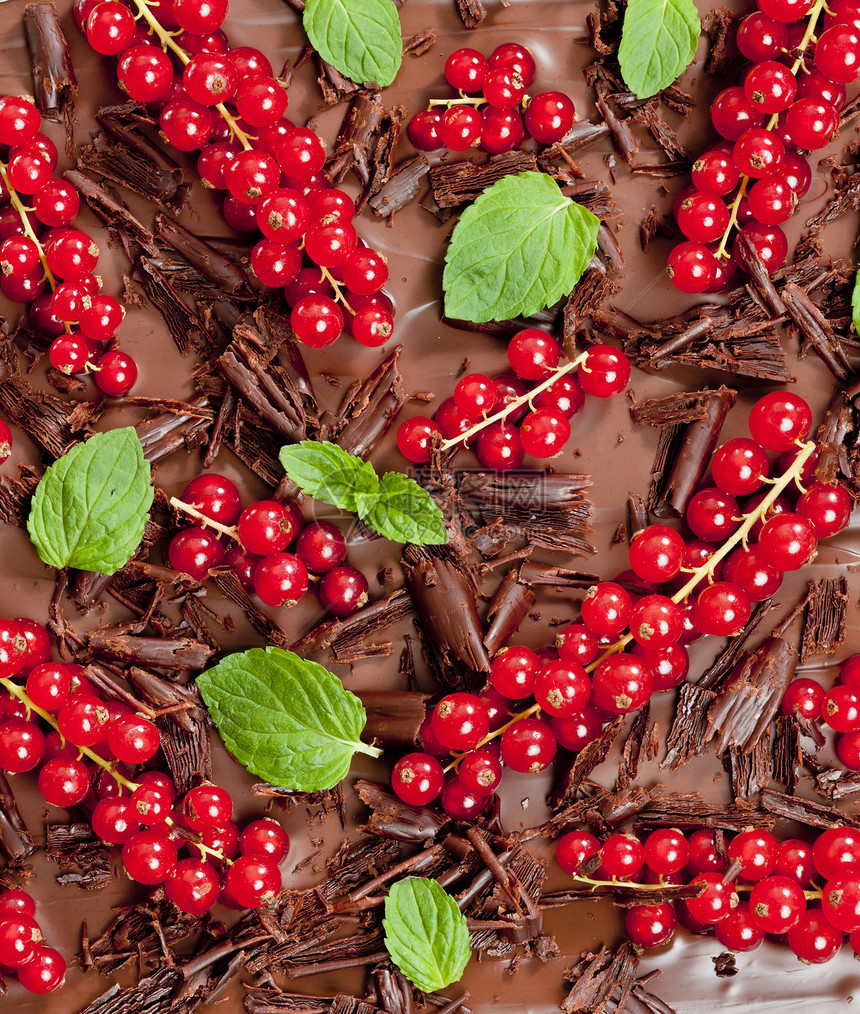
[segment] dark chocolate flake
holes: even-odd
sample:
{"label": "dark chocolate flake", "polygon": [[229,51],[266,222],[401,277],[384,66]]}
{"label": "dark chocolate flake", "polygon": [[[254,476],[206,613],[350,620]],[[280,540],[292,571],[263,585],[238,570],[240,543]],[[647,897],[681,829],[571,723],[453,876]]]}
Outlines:
{"label": "dark chocolate flake", "polygon": [[455,207],[463,203],[475,200],[485,189],[506,176],[526,171],[536,171],[537,165],[534,155],[527,152],[513,151],[493,156],[482,163],[467,159],[435,166],[430,171],[430,181],[436,203],[440,208]]}
{"label": "dark chocolate flake", "polygon": [[84,890],[101,890],[113,879],[113,866],[110,848],[96,836],[89,824],[84,822],[68,824],[46,824],[46,840],[45,853],[47,858],[57,863],[62,871],[56,882],[62,886],[73,884]]}
{"label": "dark chocolate flake", "polygon": [[74,133],[75,113],[78,95],[78,86],[67,41],[64,35],[55,3],[30,3],[24,8],[23,19],[25,34],[31,62],[36,106],[44,118],[57,122],[63,121],[67,136],[66,151],[69,158],[74,156]]}
{"label": "dark chocolate flake", "polygon": [[801,645],[800,662],[805,663],[810,656],[818,654],[830,655],[836,652],[844,642],[846,635],[848,596],[848,583],[845,577],[822,579],[822,580],[810,583],[807,597]]}

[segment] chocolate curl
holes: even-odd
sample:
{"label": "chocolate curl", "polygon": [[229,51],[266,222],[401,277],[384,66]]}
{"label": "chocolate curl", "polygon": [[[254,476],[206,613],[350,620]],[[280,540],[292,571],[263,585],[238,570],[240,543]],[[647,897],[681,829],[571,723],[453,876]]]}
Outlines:
{"label": "chocolate curl", "polygon": [[355,789],[363,803],[372,810],[369,822],[361,830],[389,841],[418,844],[434,838],[443,827],[450,823],[450,819],[437,808],[429,806],[411,806],[402,802],[394,794],[377,784],[359,779],[355,784]]}
{"label": "chocolate curl", "polygon": [[574,984],[567,997],[560,1005],[565,1014],[601,1014],[604,1010],[624,1012],[636,981],[636,973],[639,963],[639,954],[635,945],[626,941],[613,953],[604,945],[596,955],[586,955],[572,968],[565,970],[564,978]]}
{"label": "chocolate curl", "polygon": [[61,27],[55,3],[35,3],[25,6],[23,18],[27,46],[30,54],[36,106],[44,118],[56,122],[64,122],[67,136],[66,153],[70,159],[74,157],[74,123],[78,92],[78,86],[67,42]]}
{"label": "chocolate curl", "polygon": [[860,384],[856,383],[847,389],[836,388],[829,407],[816,433],[816,441],[819,446],[819,459],[816,468],[816,481],[826,484],[835,484],[841,474],[848,478],[853,476],[853,469],[848,467],[845,446],[856,432],[857,426],[854,398],[860,393]]}
{"label": "chocolate curl", "polygon": [[156,218],[157,237],[171,247],[178,253],[219,291],[226,293],[236,299],[249,299],[253,295],[246,274],[237,263],[221,253],[210,244],[195,235],[174,220],[160,213]]}
{"label": "chocolate curl", "polygon": [[401,690],[379,690],[355,691],[367,713],[364,732],[369,739],[385,749],[412,749],[418,741],[419,732],[426,715],[426,704],[431,695]]}
{"label": "chocolate curl", "polygon": [[461,687],[477,691],[490,671],[489,657],[483,642],[483,633],[473,581],[448,547],[422,547],[411,545],[406,547],[403,558],[403,568],[407,587],[416,607],[435,666],[436,676],[445,687]]}
{"label": "chocolate curl", "polygon": [[205,397],[196,397],[190,403],[191,407],[199,411],[200,415],[185,415],[165,412],[136,424],[135,429],[143,449],[144,457],[152,464],[156,464],[177,450],[182,449],[189,451],[205,442],[206,438],[206,431],[212,424],[212,414]]}
{"label": "chocolate curl", "polygon": [[641,496],[637,494],[629,493],[627,500],[627,524],[628,542],[632,542],[636,534],[642,531],[650,525],[647,507],[645,499]]}
{"label": "chocolate curl", "polygon": [[182,208],[190,193],[190,186],[180,165],[168,154],[139,130],[139,125],[151,123],[144,110],[133,103],[102,107],[95,116],[104,133],[96,135],[91,146],[83,147],[78,157],[78,167],[112,181],[158,205],[168,207],[177,212]]}
{"label": "chocolate curl", "polygon": [[395,167],[386,180],[369,200],[368,204],[375,214],[386,219],[388,225],[393,216],[404,208],[418,195],[421,181],[430,170],[430,165],[425,156],[419,155],[402,161]]}
{"label": "chocolate curl", "polygon": [[752,750],[769,727],[776,714],[785,691],[794,674],[798,660],[796,651],[780,637],[770,637],[755,652],[747,654],[735,667],[717,695],[708,712],[707,740],[715,739],[718,754],[733,746],[746,752]]}
{"label": "chocolate curl", "polygon": [[784,303],[788,313],[801,335],[804,347],[812,346],[836,378],[844,383],[855,371],[839,339],[830,323],[817,306],[801,288],[790,280],[784,286],[782,292]]}
{"label": "chocolate curl", "polygon": [[124,673],[125,678],[152,711],[161,715],[167,715],[173,723],[187,732],[194,731],[197,727],[195,717],[189,713],[200,708],[200,697],[191,689],[183,685],[171,682],[149,671],[133,666]]}
{"label": "chocolate curl", "polygon": [[487,12],[486,8],[481,0],[456,0],[458,9],[465,28],[470,29],[475,29],[479,28],[487,16]]}
{"label": "chocolate curl", "polygon": [[723,387],[711,392],[705,404],[705,419],[688,424],[684,430],[673,436],[671,456],[667,462],[668,475],[656,474],[649,496],[648,508],[659,517],[683,516],[689,502],[702,480],[717,444],[724,421],[737,396],[736,390]]}
{"label": "chocolate curl", "polygon": [[849,597],[847,579],[842,577],[810,582],[806,600],[804,622],[801,642],[800,663],[805,663],[810,656],[817,654],[832,655],[843,644],[846,635],[847,611]]}
{"label": "chocolate curl", "polygon": [[127,246],[129,239],[152,256],[156,256],[158,252],[154,237],[150,230],[133,215],[127,207],[104,187],[96,183],[88,176],[76,169],[69,169],[64,174],[64,178],[72,184],[106,228],[113,239],[124,243],[127,255],[131,253]]}
{"label": "chocolate curl", "polygon": [[214,654],[214,649],[198,640],[180,637],[159,637],[136,636],[118,627],[101,627],[91,631],[88,636],[88,648],[93,655],[106,661],[174,671],[191,670],[202,670]]}
{"label": "chocolate curl", "polygon": [[[400,588],[383,598],[367,604],[348,617],[324,620],[309,630],[290,646],[291,650],[302,655],[322,649],[333,648],[335,657],[339,659],[351,653],[372,634],[385,629],[412,614],[414,606],[406,590]],[[391,648],[389,643],[386,654],[390,654]]]}
{"label": "chocolate curl", "polygon": [[740,232],[736,240],[735,248],[745,269],[752,279],[751,284],[761,300],[774,317],[783,316],[786,312],[786,306],[773,284],[768,271],[761,259],[755,246],[744,232]]}
{"label": "chocolate curl", "polygon": [[484,644],[489,656],[493,657],[510,639],[516,632],[522,620],[526,617],[536,598],[535,594],[527,584],[521,583],[519,571],[512,569],[507,571],[489,606],[487,616],[491,623],[484,639]]}
{"label": "chocolate curl", "polygon": [[36,852],[36,846],[18,809],[14,795],[4,773],[0,771],[0,852],[10,865],[17,866],[28,856]]}
{"label": "chocolate curl", "polygon": [[512,151],[494,156],[480,165],[470,158],[433,167],[430,171],[430,181],[435,201],[440,208],[451,208],[476,199],[488,187],[506,176],[521,172],[538,170],[534,154],[518,151]]}
{"label": "chocolate curl", "polygon": [[331,183],[340,183],[348,171],[352,170],[365,188],[370,180],[370,163],[373,149],[381,129],[385,112],[380,92],[361,89],[351,100],[338,136],[334,153],[327,161],[325,171]]}
{"label": "chocolate curl", "polygon": [[860,830],[860,821],[857,817],[842,810],[825,806],[796,796],[789,796],[771,789],[765,789],[762,794],[761,803],[766,812],[780,818],[812,827],[825,829],[837,824],[845,825]]}
{"label": "chocolate curl", "polygon": [[337,419],[330,422],[332,432],[328,437],[349,453],[364,458],[368,457],[378,443],[388,431],[406,402],[407,397],[403,387],[398,361],[402,346],[398,345],[363,382],[357,382],[350,386],[338,409]]}

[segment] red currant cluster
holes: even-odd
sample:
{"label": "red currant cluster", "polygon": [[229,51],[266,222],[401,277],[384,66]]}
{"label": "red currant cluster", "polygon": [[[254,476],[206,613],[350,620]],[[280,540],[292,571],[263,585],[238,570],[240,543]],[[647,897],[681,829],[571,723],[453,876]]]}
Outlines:
{"label": "red currant cluster", "polygon": [[[713,831],[701,829],[687,836],[675,829],[655,829],[643,842],[631,834],[612,834],[602,842],[586,830],[571,831],[558,840],[556,854],[558,865],[578,882],[595,887],[627,887],[631,892],[684,884],[703,885],[702,894],[682,901],[633,906],[627,910],[626,927],[631,940],[644,947],[656,947],[670,941],[678,922],[696,934],[714,934],[720,945],[732,951],[747,952],[759,946],[767,934],[782,938],[803,963],[823,963],[835,957],[847,932],[854,951],[860,953],[860,832],[837,825],[822,832],[813,844],[794,838],[779,842],[769,831],[744,830],[727,842],[721,855]],[[823,887],[815,886],[819,878],[825,882]]]}
{"label": "red currant cluster", "polygon": [[[527,328],[514,335],[507,350],[511,370],[491,378],[477,373],[465,375],[457,384],[453,396],[442,401],[432,419],[413,417],[400,424],[396,441],[401,454],[414,464],[429,461],[433,436],[440,433],[444,449],[466,445],[476,435],[475,450],[481,465],[501,472],[519,468],[526,453],[539,458],[553,457],[561,452],[571,436],[570,420],[582,410],[585,393],[604,399],[622,391],[630,378],[630,365],[624,353],[609,345],[594,345],[582,356],[559,367],[560,351],[558,343],[543,331]],[[580,368],[576,377],[571,373],[574,367]],[[525,382],[536,384],[528,389]]]}
{"label": "red currant cluster", "polygon": [[227,13],[227,0],[199,4],[197,0],[151,3],[147,0],[132,0],[138,17],[120,0],[76,0],[77,16],[91,46],[99,53],[118,56],[117,81],[132,99],[159,107],[159,129],[168,142],[181,151],[199,151],[198,172],[205,187],[226,191],[222,211],[228,224],[237,231],[263,233],[251,252],[251,265],[259,283],[268,288],[283,288],[291,309],[291,327],[302,342],[315,349],[329,346],[346,330],[363,346],[382,346],[393,334],[393,304],[381,290],[389,276],[384,257],[360,242],[353,224],[356,203],[347,195],[330,187],[323,171],[326,155],[322,141],[312,130],[297,126],[284,115],[289,100],[264,54],[250,47],[231,47],[221,25]]}
{"label": "red currant cluster", "polygon": [[[230,479],[215,473],[207,473],[197,477],[186,486],[180,498],[171,500],[172,505],[201,521],[201,525],[183,528],[170,540],[167,559],[174,570],[186,573],[197,580],[204,580],[212,569],[224,563],[234,571],[247,592],[255,592],[266,605],[277,607],[292,606],[308,591],[311,573],[319,581],[318,592],[322,608],[336,616],[348,616],[367,602],[369,587],[367,580],[359,570],[346,564],[347,546],[343,533],[333,524],[324,520],[305,524],[298,504],[266,500],[256,502],[243,509],[239,490]],[[218,534],[234,539],[235,544],[227,550]]]}
{"label": "red currant cluster", "polygon": [[[233,802],[228,791],[209,783],[194,786],[177,802],[174,780],[157,769],[135,770],[153,760],[161,747],[157,726],[120,701],[101,698],[80,665],[50,662],[51,648],[46,630],[30,620],[0,620],[0,680],[10,693],[4,698],[0,728],[0,768],[15,775],[39,768],[38,785],[44,800],[53,806],[81,806],[90,811],[94,834],[109,844],[121,845],[123,866],[132,880],[151,886],[163,883],[166,896],[185,912],[202,915],[219,900],[236,908],[258,907],[276,898],[282,886],[279,864],[289,849],[289,837],[274,820],[253,821],[242,833],[232,819]],[[190,856],[179,858],[186,847]],[[222,878],[221,864],[228,866]]]}
{"label": "red currant cluster", "polygon": [[[460,98],[449,100],[431,100],[429,107],[416,113],[408,124],[409,139],[419,151],[435,151],[445,147],[455,151],[465,151],[479,146],[491,154],[499,154],[518,148],[527,130],[539,144],[550,144],[562,139],[575,121],[575,107],[568,95],[557,91],[542,92],[532,97],[526,96],[526,90],[533,82],[536,70],[534,58],[524,46],[514,43],[504,43],[493,50],[489,59],[475,49],[461,48],[452,53],[446,61],[444,72],[446,82],[460,93]],[[481,97],[467,98],[479,92]]]}
{"label": "red currant cluster", "polygon": [[826,726],[840,734],[836,744],[837,756],[847,769],[860,770],[860,655],[853,655],[840,665],[840,682],[827,692],[819,681],[806,677],[799,677],[790,684],[783,698],[781,707],[784,715],[797,714],[813,723],[822,720]]}
{"label": "red currant cluster", "polygon": [[[130,391],[137,378],[137,368],[133,358],[115,347],[105,351],[104,345],[113,339],[125,313],[121,303],[113,297],[99,293],[100,282],[94,274],[100,251],[89,235],[71,227],[81,204],[76,189],[65,180],[53,178],[59,155],[52,140],[40,132],[41,118],[35,106],[26,98],[0,97],[0,145],[8,146],[8,152],[0,162],[0,290],[14,302],[29,304],[28,320],[36,332],[53,340],[48,354],[52,366],[67,375],[92,371],[97,387],[109,397],[122,397]],[[22,197],[32,200],[32,208],[25,207]]]}
{"label": "red currant cluster", "polygon": [[[724,140],[708,148],[693,165],[692,186],[681,192],[675,203],[675,218],[687,240],[676,246],[669,256],[669,274],[676,287],[687,293],[723,291],[734,286],[735,269],[746,267],[737,242],[744,235],[770,273],[780,268],[789,248],[781,224],[788,220],[809,188],[812,174],[806,157],[799,152],[824,148],[838,127],[840,109],[846,98],[845,84],[860,78],[860,3],[856,0],[837,0],[829,7],[821,0],[758,0],[758,10],[741,20],[737,34],[738,49],[750,62],[742,69],[739,83],[720,92],[711,106],[712,123]],[[729,259],[727,242],[734,227],[739,229]],[[825,12],[823,32],[814,35],[819,17]]]}
{"label": "red currant cluster", "polygon": [[63,984],[67,967],[65,960],[58,951],[44,945],[42,932],[35,918],[36,908],[34,900],[25,891],[13,888],[0,892],[0,968],[4,976],[11,972],[16,974],[22,986],[31,993],[43,995],[52,992]]}

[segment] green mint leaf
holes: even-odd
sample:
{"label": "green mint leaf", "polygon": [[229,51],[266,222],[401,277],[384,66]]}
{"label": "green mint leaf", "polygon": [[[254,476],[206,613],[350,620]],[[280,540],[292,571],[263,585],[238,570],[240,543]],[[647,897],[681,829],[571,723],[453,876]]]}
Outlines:
{"label": "green mint leaf", "polygon": [[639,99],[647,98],[672,84],[694,59],[701,25],[693,0],[629,0],[626,7],[618,58],[624,82]]}
{"label": "green mint leaf", "polygon": [[124,566],[140,543],[153,499],[149,464],[144,458],[140,442],[134,428],[127,427],[96,434],[75,447],[47,469],[35,491],[27,524],[28,532],[42,561],[55,568],[73,568],[111,575]]}
{"label": "green mint leaf", "polygon": [[570,293],[595,253],[599,221],[591,212],[563,196],[550,175],[527,172],[505,177],[486,190],[463,214],[451,237],[443,278],[446,316],[478,323],[531,315]]}
{"label": "green mint leaf", "polygon": [[855,280],[853,289],[851,302],[853,323],[856,333],[860,336],[860,270],[858,270],[855,276]]}
{"label": "green mint leaf", "polygon": [[448,541],[441,510],[433,499],[414,480],[400,473],[386,473],[380,481],[371,464],[345,451],[331,442],[304,441],[298,444],[282,447],[280,459],[289,478],[298,484],[305,493],[338,508],[354,512],[367,524],[384,537],[403,543],[410,542],[423,545],[442,544]]}
{"label": "green mint leaf", "polygon": [[351,80],[360,83],[374,83],[385,87],[393,82],[401,63],[402,40],[398,14],[393,0],[306,0],[303,21],[304,28],[312,45],[323,59]]}
{"label": "green mint leaf", "polygon": [[322,666],[283,649],[268,646],[229,655],[216,666],[201,674],[196,681],[210,714],[228,750],[249,771],[275,785],[303,793],[332,788],[347,774],[355,751],[378,757],[381,751],[360,741],[367,715],[358,697],[345,689],[338,678]]}
{"label": "green mint leaf", "polygon": [[380,482],[381,489],[380,496],[372,512],[362,519],[381,535],[396,542],[424,545],[447,544],[448,538],[440,508],[427,492],[412,479],[402,473],[390,472],[384,474]]}
{"label": "green mint leaf", "polygon": [[372,511],[379,496],[379,482],[372,465],[343,450],[335,444],[327,441],[319,442],[307,440],[294,445],[287,445],[281,449],[280,460],[288,476],[301,487],[305,493],[332,506],[358,514],[362,517]]}
{"label": "green mint leaf", "polygon": [[422,991],[432,991],[448,986],[461,978],[470,956],[469,934],[466,920],[454,900],[434,879],[411,877],[394,884],[386,898],[383,923],[386,947],[393,961],[407,978]]}

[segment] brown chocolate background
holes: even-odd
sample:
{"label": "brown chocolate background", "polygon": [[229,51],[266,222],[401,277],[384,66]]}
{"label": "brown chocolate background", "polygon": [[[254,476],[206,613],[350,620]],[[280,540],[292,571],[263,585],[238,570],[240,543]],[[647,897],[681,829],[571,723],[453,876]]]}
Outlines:
{"label": "brown chocolate background", "polygon": [[[581,70],[595,55],[578,42],[590,3],[513,0],[510,7],[488,0],[489,18],[477,33],[465,33],[452,0],[408,0],[400,9],[404,39],[432,25],[438,30],[438,45],[423,58],[406,57],[396,84],[386,92],[387,103],[402,102],[412,113],[427,97],[450,95],[440,76],[445,57],[460,45],[473,45],[488,54],[500,42],[513,40],[527,44],[538,62],[536,90],[559,88],[572,95],[580,115],[592,114]],[[403,344],[401,363],[408,391],[434,391],[440,400],[452,393],[457,371],[467,354],[471,369],[491,373],[505,368],[504,345],[491,337],[455,331],[439,323],[441,265],[447,228],[414,203],[395,218],[392,229],[365,213],[358,222],[361,236],[388,256],[397,310],[395,340]],[[814,969],[799,964],[786,947],[769,943],[738,959],[739,976],[718,980],[710,959],[723,949],[711,938],[695,938],[680,929],[670,946],[646,955],[642,971],[658,965],[664,974],[650,987],[682,1014],[715,1009],[816,1014],[846,1010],[860,977],[847,944],[834,962]],[[609,549],[611,536],[623,518],[627,492],[645,493],[657,434],[631,427],[624,396],[605,403],[591,399],[575,422],[573,440],[556,467],[592,474],[596,557],[587,560],[555,559],[558,564],[596,570],[608,577],[626,566],[625,546]],[[556,1010],[563,996],[562,969],[578,951],[623,938],[620,923],[608,901],[580,904],[549,914],[546,930],[557,934],[563,956],[544,965],[528,960],[511,976],[505,962],[471,963],[464,980],[475,1012],[539,1014]],[[667,208],[687,177],[668,180],[669,197],[652,177],[632,176],[605,142],[577,155],[589,178],[608,178],[608,164],[616,163],[615,197],[624,215],[612,222],[628,263],[616,306],[646,320],[684,309],[694,301],[671,288],[664,270],[669,241],[656,240],[648,257],[639,249],[638,228],[652,202]],[[109,920],[111,906],[145,894],[122,875],[106,890],[92,895],[54,885],[55,868],[37,856],[32,889],[47,941],[71,959],[79,945],[82,916],[95,936]],[[152,311],[131,308],[119,335],[141,367],[136,393],[183,398],[190,395],[193,360],[179,356],[160,318]],[[296,13],[281,0],[234,0],[224,27],[234,45],[255,45],[267,54],[276,70],[299,54],[305,42]],[[0,612],[43,618],[54,583],[20,530],[0,531]],[[75,29],[68,0],[59,2],[80,85],[78,141],[87,140],[97,105],[118,99],[112,60],[93,55]],[[108,987],[109,981],[71,968],[64,989],[47,998],[30,997],[13,982],[0,1007],[25,1013],[72,1014]],[[31,87],[20,19],[25,0],[8,0],[0,5],[0,93],[27,93]],[[823,544],[814,565],[784,585],[773,620],[796,602],[808,579],[840,574],[860,557],[857,528]],[[549,774],[533,777],[506,773],[503,820],[510,830],[538,823],[544,816]],[[333,348],[306,356],[309,366],[345,379],[367,375],[386,350],[365,350],[344,336]],[[696,93],[700,104],[688,123],[669,113],[684,143],[697,152],[712,138],[707,108],[720,83],[701,74],[697,64],[681,81]],[[298,72],[290,89],[290,116],[297,122],[320,113],[320,131],[330,141],[346,107],[325,110],[307,66]],[[796,338],[785,336],[790,366],[819,419],[832,393],[832,377],[817,357],[798,363]],[[641,398],[733,380],[726,375],[674,370],[652,376],[634,370],[630,388]],[[392,632],[394,655],[359,663],[354,673],[339,669],[348,687],[403,687],[396,665],[406,625]],[[672,776],[672,788],[700,791],[716,800],[729,799],[729,785],[716,758],[708,755]],[[304,809],[299,808],[281,818],[294,838],[284,881],[289,888],[310,885],[320,876],[309,867],[297,876],[288,872],[309,851]],[[218,749],[215,778],[233,789],[240,818],[261,811],[248,789],[253,780]],[[181,218],[192,229],[206,234],[225,233],[213,195],[197,187]],[[398,546],[379,541],[351,544],[350,557],[371,579],[382,565],[397,565]],[[39,835],[43,818],[66,819],[38,802],[32,775],[14,777],[14,787],[29,825]],[[199,459],[179,454],[155,469],[156,482],[173,495],[200,469]],[[87,213],[80,218],[99,240],[102,252],[99,268],[107,292],[117,293],[124,264]],[[854,214],[824,232],[825,247],[833,257],[849,255],[859,227]],[[787,230],[793,245],[806,218],[821,206],[828,183],[820,174]],[[264,491],[226,449],[213,468],[235,477],[248,501]],[[300,988],[319,993],[361,989],[362,971],[326,980],[303,980]],[[723,439],[744,433],[749,402],[761,388],[744,384],[744,391],[723,432]],[[540,599],[544,620],[576,616],[576,602],[562,594]],[[39,462],[38,453],[22,433],[15,432],[15,450],[1,471],[12,476],[18,462]],[[839,657],[860,650],[860,632],[855,609],[859,582],[851,577],[850,638]],[[295,635],[315,616],[310,596],[292,615],[278,618]],[[390,437],[372,458],[378,469],[404,467]],[[554,636],[545,622],[523,626],[522,641],[540,647]],[[693,672],[700,672],[720,646],[709,637],[694,647]],[[208,1009],[240,1012],[242,989],[236,985]],[[835,676],[834,660],[817,659],[803,670],[828,682]],[[328,856],[343,834],[334,816],[322,827]],[[124,425],[137,418],[133,409],[116,408],[104,417],[103,425]],[[652,708],[664,735],[672,712],[666,695]],[[317,396],[334,409],[341,394],[317,379]],[[639,132],[643,161],[662,161],[647,135]],[[233,640],[238,648],[259,642],[239,621]],[[385,779],[386,765],[360,762],[361,773]],[[646,785],[661,777],[647,766],[639,777]],[[357,814],[361,806],[348,788],[347,811]],[[566,878],[551,865],[551,885],[561,886]],[[406,413],[428,412],[428,407],[412,401]],[[61,143],[60,129],[48,124],[45,130]],[[210,595],[209,605],[223,612],[226,606]],[[5,305],[11,323],[20,309]],[[94,613],[85,624],[100,622],[105,614]],[[411,152],[402,142],[400,158]]]}

